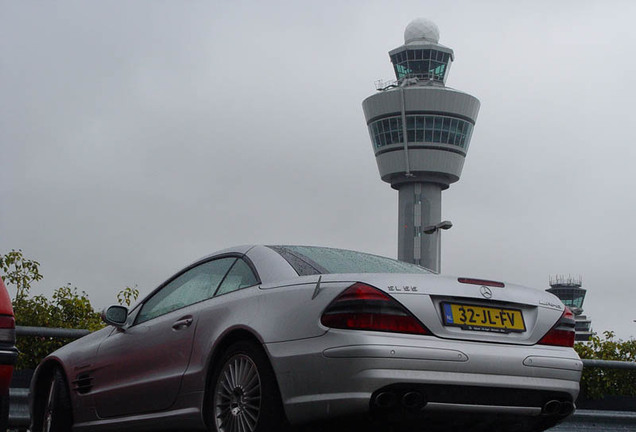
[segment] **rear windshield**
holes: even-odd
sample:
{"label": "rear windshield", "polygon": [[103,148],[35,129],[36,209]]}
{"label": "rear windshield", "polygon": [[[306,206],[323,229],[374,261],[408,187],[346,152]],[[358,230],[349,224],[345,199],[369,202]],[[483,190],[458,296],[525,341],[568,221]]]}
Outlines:
{"label": "rear windshield", "polygon": [[420,266],[388,258],[354,251],[310,246],[267,246],[277,252],[288,261],[300,276],[331,273],[412,273],[425,274],[431,272]]}

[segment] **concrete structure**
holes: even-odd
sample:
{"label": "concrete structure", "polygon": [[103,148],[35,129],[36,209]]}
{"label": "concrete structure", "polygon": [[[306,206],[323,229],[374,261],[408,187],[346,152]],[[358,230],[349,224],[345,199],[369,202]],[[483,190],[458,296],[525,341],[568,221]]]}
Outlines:
{"label": "concrete structure", "polygon": [[480,106],[479,100],[468,94],[449,88],[445,84],[454,55],[453,50],[439,43],[439,30],[435,24],[425,19],[416,19],[407,26],[404,35],[405,44],[389,52],[397,81],[376,83],[379,92],[363,100],[363,108],[381,178],[399,192],[398,227],[398,259],[418,264],[436,271],[440,271],[440,229],[448,229],[452,224],[441,221],[441,193],[453,183],[459,180]]}
{"label": "concrete structure", "polygon": [[555,295],[567,306],[571,309],[575,316],[576,324],[575,323],[576,341],[588,341],[592,334],[591,321],[586,315],[583,315],[583,304],[586,294],[586,290],[582,288],[582,277],[574,278],[570,276],[566,277],[557,275],[554,278],[550,277],[550,288],[546,290]]}

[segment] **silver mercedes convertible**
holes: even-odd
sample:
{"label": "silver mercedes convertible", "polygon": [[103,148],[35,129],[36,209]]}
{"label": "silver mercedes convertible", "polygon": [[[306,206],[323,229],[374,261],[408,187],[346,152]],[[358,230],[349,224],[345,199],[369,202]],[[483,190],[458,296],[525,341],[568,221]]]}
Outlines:
{"label": "silver mercedes convertible", "polygon": [[131,309],[111,305],[102,315],[109,326],[69,344],[46,357],[35,372],[31,390],[32,432],[171,430],[203,430],[223,432],[263,432],[338,419],[357,418],[394,429],[425,430],[483,430],[540,431],[555,425],[573,412],[583,365],[574,350],[574,316],[553,294],[504,282],[433,274],[422,267],[379,256],[345,250],[302,246],[254,246],[230,248],[196,261],[170,278]]}

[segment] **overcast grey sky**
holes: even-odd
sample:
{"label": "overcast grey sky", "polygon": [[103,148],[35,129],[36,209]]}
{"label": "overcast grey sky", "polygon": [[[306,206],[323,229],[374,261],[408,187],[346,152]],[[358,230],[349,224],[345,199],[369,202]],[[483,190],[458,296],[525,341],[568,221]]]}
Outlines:
{"label": "overcast grey sky", "polygon": [[544,289],[554,274],[581,276],[588,295],[585,308],[597,331],[614,329],[622,339],[636,336],[634,277],[636,146],[630,134],[636,93],[636,1],[319,1],[169,1],[53,2],[0,0],[0,254],[20,247],[26,256],[39,261],[45,278],[33,291],[47,293],[68,282],[87,292],[98,309],[115,302],[115,293],[127,285],[138,285],[143,295],[193,259],[232,245],[251,243],[321,244],[395,256],[397,248],[397,193],[379,178],[361,107],[362,100],[375,92],[374,81],[393,76],[387,52],[403,43],[403,29],[413,18],[428,17],[440,26],[440,43],[455,49],[455,60],[446,84],[480,98],[482,105],[461,180],[443,194],[443,216],[455,225],[443,235],[443,273],[506,280]]}

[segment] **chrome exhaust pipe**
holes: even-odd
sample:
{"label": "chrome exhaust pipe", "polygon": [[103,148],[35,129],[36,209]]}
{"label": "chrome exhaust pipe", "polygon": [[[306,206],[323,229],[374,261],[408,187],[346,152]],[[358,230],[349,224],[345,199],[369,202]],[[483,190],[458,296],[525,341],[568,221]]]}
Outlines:
{"label": "chrome exhaust pipe", "polygon": [[397,404],[397,396],[392,392],[381,392],[375,396],[374,402],[377,407],[384,408],[391,408]]}
{"label": "chrome exhaust pipe", "polygon": [[561,406],[559,412],[560,415],[567,416],[571,414],[575,411],[575,406],[572,402],[568,401],[566,401],[561,403]]}
{"label": "chrome exhaust pipe", "polygon": [[422,407],[425,403],[424,396],[419,392],[415,391],[411,391],[404,394],[401,400],[403,406],[409,409],[416,409]]}
{"label": "chrome exhaust pipe", "polygon": [[560,401],[556,400],[551,400],[545,404],[542,409],[542,413],[545,415],[556,415],[560,413],[562,407],[562,403]]}

